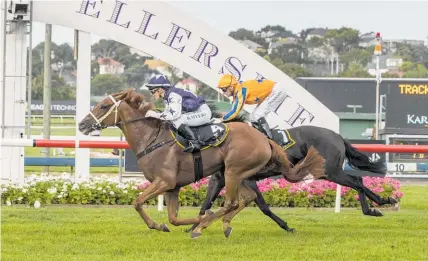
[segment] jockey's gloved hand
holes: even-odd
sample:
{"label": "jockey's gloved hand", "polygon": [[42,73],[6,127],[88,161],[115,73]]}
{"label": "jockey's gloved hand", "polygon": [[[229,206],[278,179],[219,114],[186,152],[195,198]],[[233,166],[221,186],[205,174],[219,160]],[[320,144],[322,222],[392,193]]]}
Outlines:
{"label": "jockey's gloved hand", "polygon": [[145,117],[148,117],[159,118],[161,113],[153,111],[154,110],[150,110],[146,113]]}

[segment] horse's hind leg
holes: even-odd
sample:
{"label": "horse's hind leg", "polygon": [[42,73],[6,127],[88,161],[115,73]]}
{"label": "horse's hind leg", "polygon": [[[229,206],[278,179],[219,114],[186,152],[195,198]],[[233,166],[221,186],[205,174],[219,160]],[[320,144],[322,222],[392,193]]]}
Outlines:
{"label": "horse's hind leg", "polygon": [[[395,204],[399,202],[394,198],[393,197],[383,198],[365,186],[363,182],[362,177],[356,177],[356,178],[361,184],[364,190],[364,192],[369,199],[373,201],[380,206],[388,204],[394,205]],[[345,172],[346,174],[346,171]]]}
{"label": "horse's hind leg", "polygon": [[295,229],[293,228],[288,227],[287,222],[286,222],[277,216],[271,211],[269,207],[265,201],[261,192],[258,187],[256,182],[254,181],[244,180],[243,183],[253,190],[256,194],[255,204],[256,204],[263,213],[264,214],[270,218],[282,228],[288,232],[295,232]]}
{"label": "horse's hind leg", "polygon": [[383,215],[379,210],[375,209],[370,209],[367,201],[365,192],[363,184],[361,178],[361,182],[359,181],[357,177],[346,174],[341,168],[332,175],[329,175],[326,179],[344,186],[350,187],[354,189],[358,192],[360,203],[361,203],[362,211],[364,215],[375,216],[383,216]]}
{"label": "horse's hind leg", "polygon": [[229,237],[232,231],[232,228],[230,227],[230,223],[233,217],[236,215],[243,209],[251,202],[256,199],[257,196],[255,192],[245,184],[241,184],[240,188],[239,189],[239,203],[238,208],[234,210],[223,216],[223,231],[226,237]]}

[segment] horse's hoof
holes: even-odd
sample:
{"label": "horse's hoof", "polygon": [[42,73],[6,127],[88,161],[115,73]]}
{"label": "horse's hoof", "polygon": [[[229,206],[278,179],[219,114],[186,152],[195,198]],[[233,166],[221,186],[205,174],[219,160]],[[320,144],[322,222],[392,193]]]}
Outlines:
{"label": "horse's hoof", "polygon": [[292,234],[296,233],[296,230],[294,228],[291,228],[287,229],[288,234],[289,233],[293,233]]}
{"label": "horse's hoof", "polygon": [[389,197],[389,201],[391,205],[394,205],[398,203],[398,200],[393,197]]}
{"label": "horse's hoof", "polygon": [[160,227],[160,231],[165,232],[170,232],[170,231],[166,224],[161,224]]}
{"label": "horse's hoof", "polygon": [[205,215],[210,216],[214,214],[214,212],[210,210],[206,210],[205,213]]}
{"label": "horse's hoof", "polygon": [[192,228],[188,228],[190,229],[185,229],[184,232],[187,233],[191,232],[192,230]]}
{"label": "horse's hoof", "polygon": [[224,230],[224,234],[226,238],[229,238],[232,232],[232,227],[228,227]]}
{"label": "horse's hoof", "polygon": [[195,239],[200,237],[202,234],[203,233],[197,232],[192,232],[191,235],[191,239]]}
{"label": "horse's hoof", "polygon": [[383,214],[380,210],[376,209],[372,209],[369,213],[369,215],[378,217],[383,216]]}

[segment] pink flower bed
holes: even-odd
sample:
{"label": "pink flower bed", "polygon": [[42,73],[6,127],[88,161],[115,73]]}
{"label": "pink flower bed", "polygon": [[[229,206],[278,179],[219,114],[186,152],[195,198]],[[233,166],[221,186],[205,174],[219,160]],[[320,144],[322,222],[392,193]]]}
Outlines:
{"label": "pink flower bed", "polygon": [[[290,183],[283,179],[266,179],[258,182],[258,186],[266,201],[270,206],[281,207],[333,207],[335,202],[336,187],[336,183],[328,181],[322,180],[315,181],[309,184],[301,183]],[[363,181],[365,185],[374,192],[385,198],[391,196],[399,200],[404,195],[400,190],[400,182],[391,178],[364,177]],[[184,206],[201,206],[206,195],[209,179],[205,178],[200,181],[181,188],[180,197],[180,204]],[[341,190],[342,202],[342,207],[354,207],[359,206],[358,195],[356,191],[350,188],[342,186]],[[222,204],[224,200],[223,196],[224,188],[215,203],[217,206]],[[143,183],[136,188],[143,190],[147,187],[148,183]]]}

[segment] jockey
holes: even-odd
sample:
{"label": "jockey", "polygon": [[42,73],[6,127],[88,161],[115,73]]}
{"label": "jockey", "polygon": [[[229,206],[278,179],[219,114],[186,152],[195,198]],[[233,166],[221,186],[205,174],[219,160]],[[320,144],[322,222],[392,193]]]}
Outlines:
{"label": "jockey", "polygon": [[153,111],[148,111],[146,115],[148,117],[153,117],[165,120],[171,121],[173,125],[190,143],[188,147],[184,148],[184,152],[192,152],[195,150],[200,150],[201,144],[192,131],[189,126],[199,126],[210,122],[212,114],[211,110],[204,99],[188,91],[178,88],[172,87],[166,76],[162,75],[153,76],[146,85],[151,93],[156,99],[163,98],[165,106],[164,112],[160,113]]}
{"label": "jockey", "polygon": [[224,115],[223,121],[228,121],[234,119],[240,112],[244,104],[258,104],[251,114],[250,119],[253,125],[260,126],[268,137],[272,139],[272,133],[265,117],[271,112],[274,112],[283,102],[287,97],[284,86],[281,84],[267,79],[242,81],[240,83],[232,74],[227,74],[222,76],[218,84],[218,86],[227,97],[233,96],[233,103],[231,111]]}

